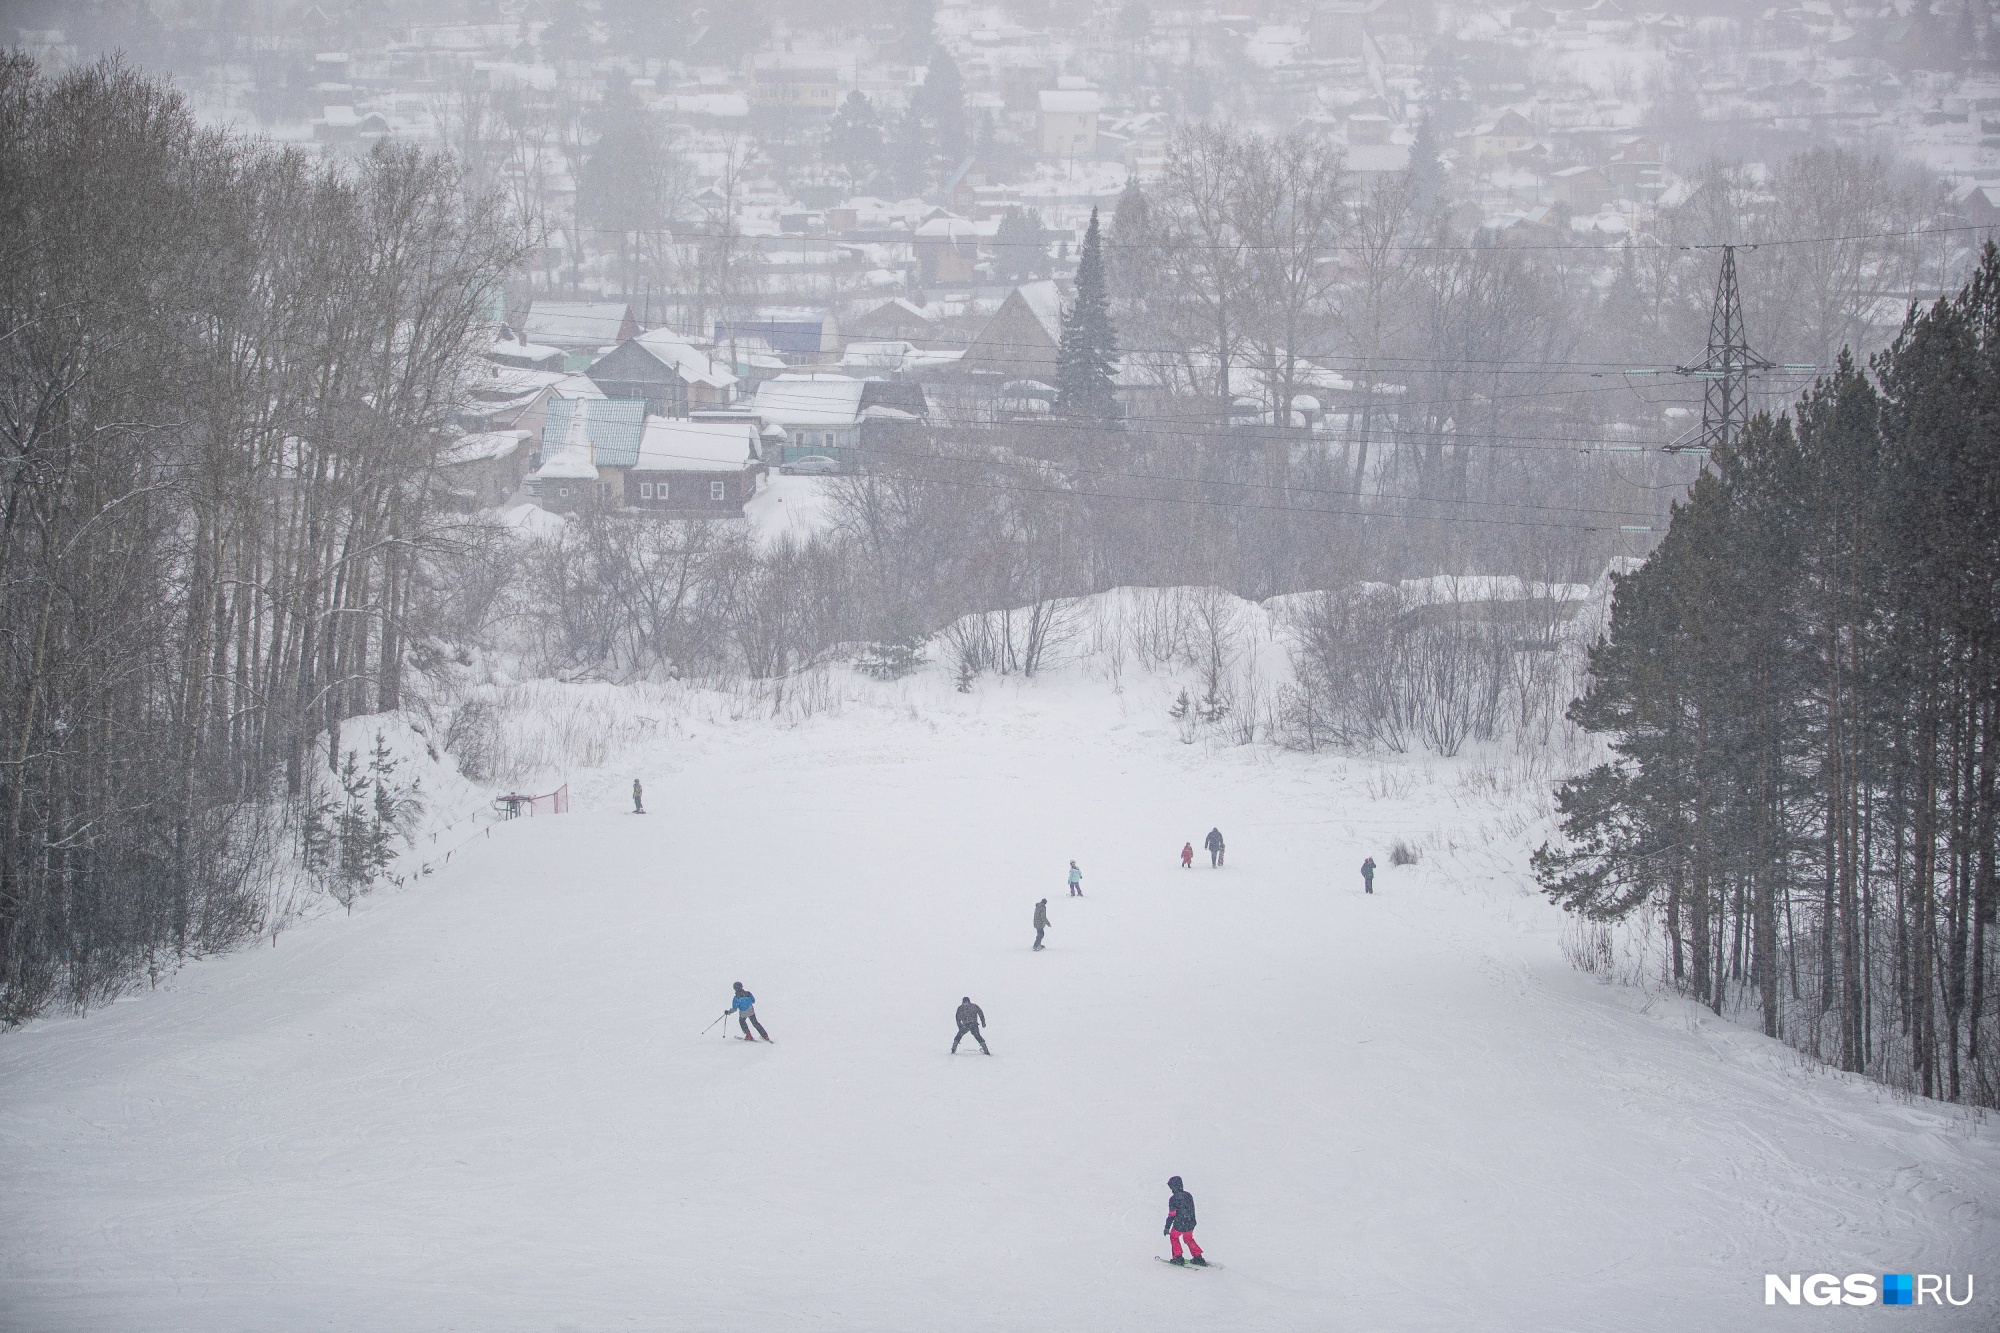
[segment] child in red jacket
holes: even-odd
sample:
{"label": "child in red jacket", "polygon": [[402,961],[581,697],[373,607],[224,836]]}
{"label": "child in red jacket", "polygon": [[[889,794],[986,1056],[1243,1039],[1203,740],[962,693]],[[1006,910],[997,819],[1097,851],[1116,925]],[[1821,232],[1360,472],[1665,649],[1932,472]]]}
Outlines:
{"label": "child in red jacket", "polygon": [[1194,855],[1194,851],[1191,841],[1184,844],[1181,854],[1181,863],[1184,868],[1191,868]]}

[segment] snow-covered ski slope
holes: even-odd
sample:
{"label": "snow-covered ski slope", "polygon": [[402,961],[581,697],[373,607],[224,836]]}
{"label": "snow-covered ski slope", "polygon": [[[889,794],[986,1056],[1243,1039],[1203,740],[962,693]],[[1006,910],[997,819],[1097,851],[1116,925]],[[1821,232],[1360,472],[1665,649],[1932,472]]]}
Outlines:
{"label": "snow-covered ski slope", "polygon": [[[133,1001],[0,1037],[0,1328],[23,1331],[598,1330],[1668,1330],[2000,1326],[2000,1133],[1957,1112],[1811,1067],[1756,1034],[1574,972],[1558,953],[1559,916],[1528,890],[1524,856],[1539,834],[1466,763],[1357,759],[1180,742],[1164,713],[1173,682],[991,681],[959,696],[938,669],[796,726],[695,721],[573,779],[574,813],[505,826],[429,878],[235,955],[194,965]],[[1976,1273],[1977,1303],[1962,1310],[1766,1308],[1764,1273]],[[1172,1174],[1198,1198],[1201,1244],[1225,1268],[1194,1282],[1154,1262]],[[755,992],[772,1047],[701,1035],[740,979]],[[995,1055],[946,1054],[963,995],[985,1006]],[[1182,870],[1176,855],[1215,824],[1228,836],[1227,868]],[[1033,905],[1047,895],[1053,920],[1047,952],[1031,953]],[[1426,847],[1418,867],[1387,864],[1396,835]],[[1356,867],[1370,853],[1382,864],[1376,896],[1362,897]],[[1081,862],[1086,897],[1066,896],[1069,859]],[[637,774],[650,814],[626,814]]]}

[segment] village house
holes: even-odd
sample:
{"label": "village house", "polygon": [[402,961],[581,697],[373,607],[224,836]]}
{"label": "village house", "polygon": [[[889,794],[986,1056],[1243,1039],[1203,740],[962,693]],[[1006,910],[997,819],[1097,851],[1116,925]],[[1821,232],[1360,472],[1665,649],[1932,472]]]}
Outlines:
{"label": "village house", "polygon": [[561,348],[530,342],[525,335],[502,326],[495,341],[485,354],[487,360],[496,365],[522,370],[539,371],[562,371],[565,354]]}
{"label": "village house", "polygon": [[712,361],[709,354],[667,328],[646,331],[620,344],[591,365],[588,376],[609,398],[643,400],[648,416],[686,417],[691,409],[725,406],[734,400],[738,376]]}
{"label": "village house", "polygon": [[1537,136],[1532,123],[1518,112],[1510,110],[1458,137],[1468,147],[1474,165],[1487,167],[1505,164],[1514,154],[1524,152],[1534,144]]}
{"label": "village house", "polygon": [[919,282],[925,286],[970,284],[976,282],[983,245],[989,243],[998,230],[998,221],[976,222],[941,212],[920,225],[915,233],[914,244]]}
{"label": "village house", "polygon": [[623,506],[660,516],[687,518],[741,518],[744,504],[752,497],[765,468],[759,445],[759,429],[755,421],[689,421],[655,416],[646,418],[634,462],[623,474]]}
{"label": "village house", "polygon": [[1098,152],[1098,128],[1102,105],[1101,94],[1087,87],[1080,86],[1041,91],[1038,98],[1038,141],[1042,158],[1056,160],[1094,159]]}
{"label": "village house", "polygon": [[499,507],[520,488],[525,476],[535,434],[525,428],[479,432],[462,436],[448,447],[439,462],[439,478],[452,507],[468,512]]}
{"label": "village house", "polygon": [[314,140],[333,148],[365,153],[382,140],[390,137],[392,130],[386,117],[375,111],[361,112],[349,105],[328,105],[323,108],[323,115],[311,123]]}
{"label": "village house", "polygon": [[789,374],[760,383],[751,410],[760,422],[781,428],[786,434],[776,462],[786,471],[825,473],[855,471],[858,461],[865,381],[829,374]]}
{"label": "village house", "polygon": [[919,294],[919,299],[895,298],[850,320],[845,327],[846,338],[865,340],[902,340],[925,348],[942,335],[939,319],[929,310]]}
{"label": "village house", "polygon": [[1659,142],[1647,137],[1631,136],[1620,140],[1612,157],[1603,169],[1603,175],[1620,197],[1643,204],[1655,204],[1668,187]]}
{"label": "village house", "polygon": [[1379,35],[1386,21],[1385,0],[1336,0],[1316,7],[1312,14],[1309,31],[1309,52],[1316,59],[1362,59],[1364,39],[1372,34]]}
{"label": "village house", "polygon": [[[749,344],[767,349],[791,365],[809,365],[837,359],[841,352],[842,334],[837,320],[831,311],[799,310],[765,311],[753,319],[737,321],[716,321],[714,343],[718,358],[732,356],[732,344]],[[735,373],[742,375],[746,372],[739,366]]]}
{"label": "village house", "polygon": [[1013,290],[967,349],[957,366],[969,374],[1054,381],[1061,330],[1061,296],[1053,279],[1024,284]]}
{"label": "village house", "polygon": [[2000,181],[1976,181],[1963,184],[1951,193],[1952,215],[1968,225],[1981,228],[2000,227]]}
{"label": "village house", "polygon": [[1134,117],[1122,127],[1126,140],[1121,157],[1131,177],[1144,182],[1156,181],[1164,174],[1171,137],[1171,127],[1165,115],[1149,112]]}
{"label": "village house", "polygon": [[598,506],[598,472],[589,457],[588,447],[560,443],[552,450],[545,445],[541,463],[526,478],[528,492],[540,508],[557,513],[580,513]]}
{"label": "village house", "polygon": [[526,479],[539,506],[558,512],[577,512],[585,509],[610,507],[621,502],[625,472],[637,461],[645,419],[645,403],[640,400],[586,399],[558,399],[551,402],[543,429],[540,465]]}
{"label": "village house", "polygon": [[1616,196],[1616,191],[1602,171],[1590,166],[1575,166],[1550,173],[1550,183],[1553,199],[1578,217],[1594,215],[1609,205]]}
{"label": "village house", "polygon": [[629,305],[624,303],[535,301],[522,323],[521,333],[530,342],[562,349],[568,355],[564,369],[585,370],[593,356],[603,349],[623,342],[637,334],[638,325]]}
{"label": "village house", "polygon": [[837,61],[828,57],[804,58],[770,55],[757,57],[752,63],[750,74],[749,101],[752,106],[764,109],[807,110],[831,113],[837,107],[849,80]]}

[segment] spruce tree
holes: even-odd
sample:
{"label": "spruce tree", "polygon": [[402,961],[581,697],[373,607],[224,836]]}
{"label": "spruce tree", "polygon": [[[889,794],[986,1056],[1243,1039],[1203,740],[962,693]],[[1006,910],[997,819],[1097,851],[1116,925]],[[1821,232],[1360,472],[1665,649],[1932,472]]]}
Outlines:
{"label": "spruce tree", "polygon": [[1116,205],[1111,224],[1111,252],[1107,260],[1109,285],[1116,293],[1117,308],[1131,330],[1131,320],[1143,310],[1153,285],[1154,268],[1159,261],[1149,202],[1135,177],[1129,180]]}
{"label": "spruce tree", "polygon": [[858,189],[872,181],[883,155],[884,143],[882,124],[873,106],[863,92],[852,90],[829,120],[827,134],[828,153],[846,171],[851,185]]}
{"label": "spruce tree", "polygon": [[1021,208],[1011,208],[1002,216],[994,241],[994,261],[995,277],[1010,285],[1046,276],[1048,260],[1044,247],[1043,228],[1039,219]]}
{"label": "spruce tree", "polygon": [[1076,275],[1076,301],[1066,310],[1058,353],[1058,413],[1071,417],[1101,420],[1115,419],[1118,409],[1114,394],[1117,349],[1104,271],[1098,213],[1093,208]]}
{"label": "spruce tree", "polygon": [[1433,123],[1435,112],[1427,112],[1419,122],[1411,152],[1409,175],[1413,201],[1413,212],[1419,217],[1425,217],[1442,207],[1445,190],[1445,167],[1440,156],[1437,129]]}

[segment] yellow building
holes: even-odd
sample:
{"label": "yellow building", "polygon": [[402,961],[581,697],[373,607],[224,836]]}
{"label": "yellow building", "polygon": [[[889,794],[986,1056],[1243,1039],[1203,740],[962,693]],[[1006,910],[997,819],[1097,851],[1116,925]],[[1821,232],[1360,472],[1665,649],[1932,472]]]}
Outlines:
{"label": "yellow building", "polygon": [[831,113],[844,95],[846,81],[842,69],[828,64],[773,63],[752,65],[749,102],[758,108],[808,109]]}

